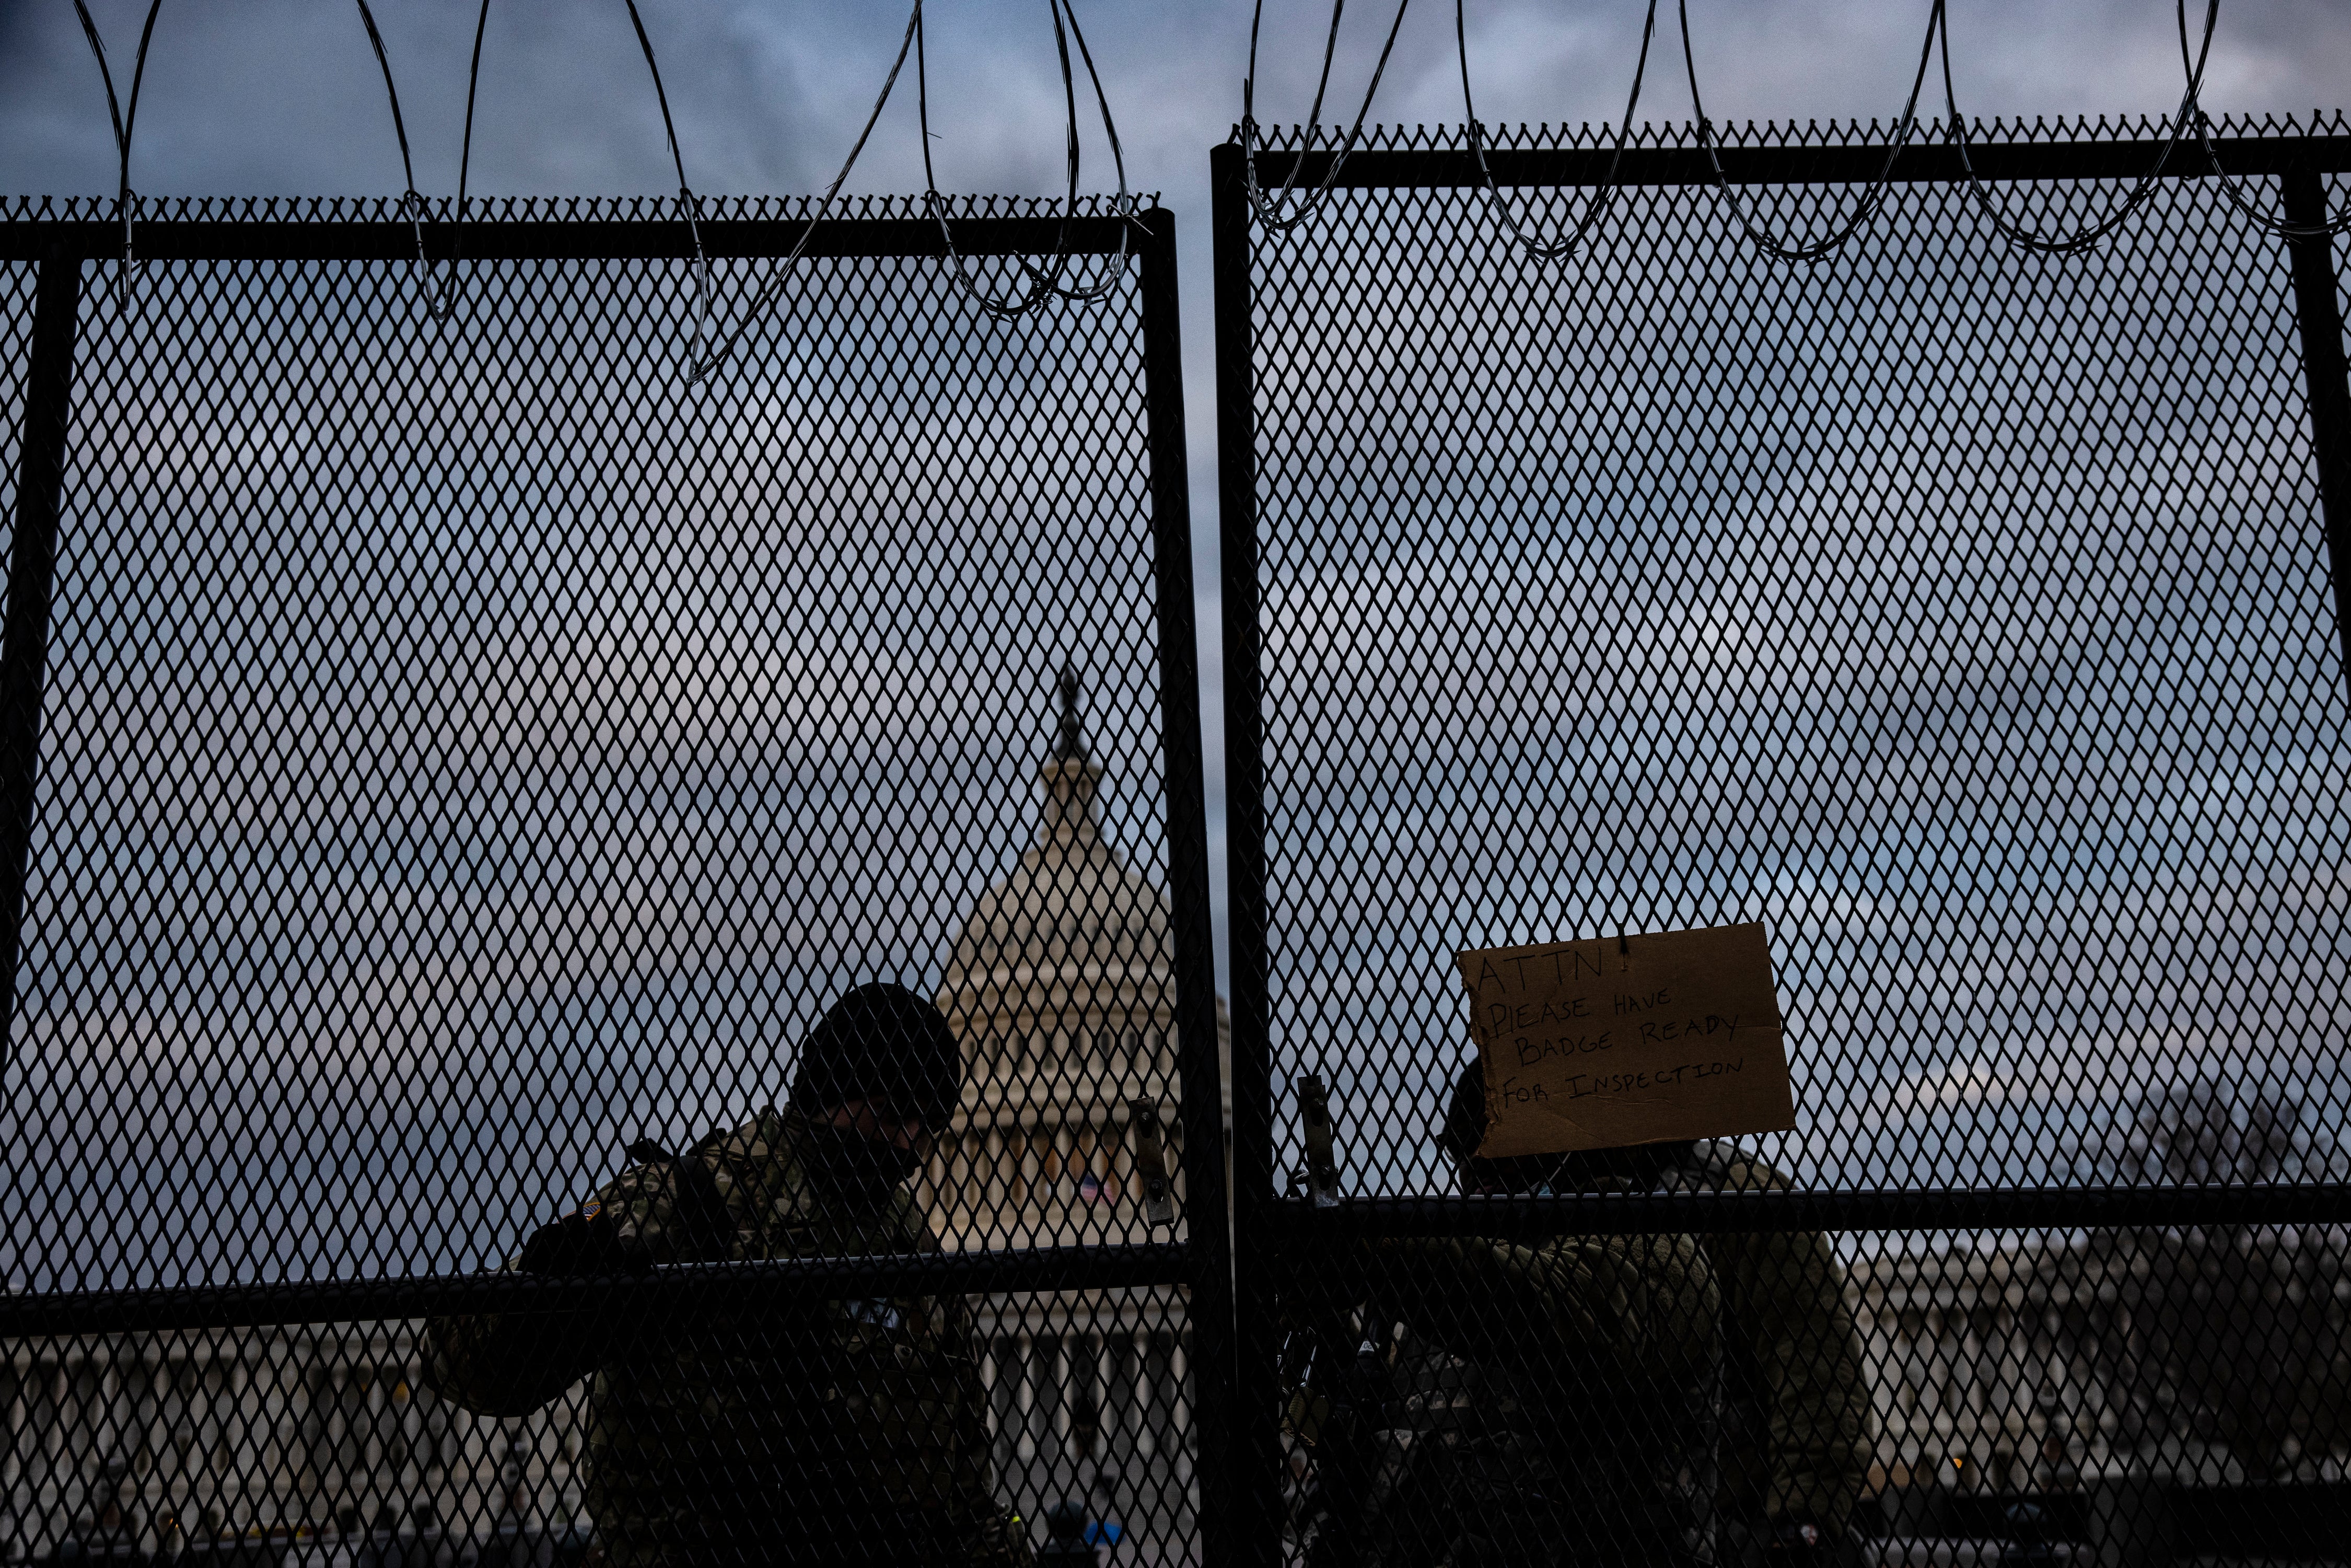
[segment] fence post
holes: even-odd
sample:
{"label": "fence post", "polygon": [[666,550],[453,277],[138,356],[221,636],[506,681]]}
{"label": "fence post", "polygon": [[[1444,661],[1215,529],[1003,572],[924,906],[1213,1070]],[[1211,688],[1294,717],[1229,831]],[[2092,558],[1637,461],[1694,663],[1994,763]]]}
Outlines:
{"label": "fence post", "polygon": [[43,688],[70,407],[82,257],[61,242],[39,263],[23,411],[5,629],[0,631],[0,1050],[13,1054],[13,1031],[39,766]]}
{"label": "fence post", "polygon": [[[2316,473],[2346,682],[2351,684],[2351,381],[2347,381],[2343,330],[2331,237],[2322,235],[2288,241]],[[2317,227],[2326,221],[2323,176],[2312,169],[2281,176],[2284,214],[2289,223]]]}
{"label": "fence post", "polygon": [[1212,924],[1209,908],[1197,630],[1194,589],[1175,215],[1155,208],[1140,249],[1140,297],[1145,373],[1171,892],[1175,947],[1186,1192],[1198,1524],[1207,1564],[1219,1568],[1231,1522],[1232,1326],[1222,1086],[1216,1015]]}
{"label": "fence post", "polygon": [[1266,1222],[1273,1190],[1263,776],[1250,225],[1242,149],[1226,142],[1211,152],[1212,213],[1227,787],[1228,894],[1232,1024],[1235,1374],[1233,1453],[1237,1486],[1234,1563],[1274,1564],[1280,1557],[1280,1506],[1276,1359],[1264,1249],[1271,1236]]}

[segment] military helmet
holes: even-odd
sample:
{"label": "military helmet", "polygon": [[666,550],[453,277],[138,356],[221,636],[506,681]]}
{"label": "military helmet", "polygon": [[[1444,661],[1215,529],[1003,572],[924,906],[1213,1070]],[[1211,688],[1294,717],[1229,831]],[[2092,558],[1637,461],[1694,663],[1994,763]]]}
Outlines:
{"label": "military helmet", "polygon": [[960,1047],[947,1021],[931,1002],[900,985],[871,982],[848,991],[827,1011],[802,1046],[789,1103],[811,1116],[854,1099],[886,1099],[897,1111],[920,1116],[934,1131],[946,1124],[959,1101],[965,1068]]}

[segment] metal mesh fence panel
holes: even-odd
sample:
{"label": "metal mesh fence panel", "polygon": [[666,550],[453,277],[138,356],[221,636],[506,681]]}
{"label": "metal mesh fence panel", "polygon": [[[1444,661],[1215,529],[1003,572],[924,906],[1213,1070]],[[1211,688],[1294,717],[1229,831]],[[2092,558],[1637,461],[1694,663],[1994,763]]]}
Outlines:
{"label": "metal mesh fence panel", "polygon": [[[1311,1563],[1867,1561],[2333,1559],[2343,1538],[2345,1163],[2346,680],[2321,485],[2351,432],[2314,431],[2291,248],[2240,218],[2197,153],[2180,152],[2119,233],[2085,255],[2036,256],[2001,238],[1934,135],[1853,245],[1814,267],[1767,260],[1738,228],[1691,132],[1651,129],[1585,252],[1563,264],[1528,261],[1495,217],[1503,198],[1533,227],[1568,227],[1608,168],[1610,141],[1529,131],[1497,142],[1498,199],[1455,133],[1392,133],[1345,161],[1318,214],[1280,235],[1252,224],[1238,148],[1219,150],[1217,256],[1233,843],[1237,1236],[1280,1262],[1240,1297],[1250,1463],[1286,1479],[1286,1550]],[[1752,923],[1766,927],[1794,1082],[1794,1132],[1510,1161],[1470,1157],[1489,1109],[1457,952]],[[2064,233],[2111,211],[2164,148],[2130,126],[1985,131],[1986,196],[2017,225]],[[1833,229],[1885,159],[1873,131],[1729,132],[1723,164],[1760,223],[1797,237]],[[2344,127],[2226,131],[2221,156],[2272,213],[2293,177],[2346,199]],[[1571,1026],[1606,1094],[1608,1050],[1645,1027],[1684,1030],[1693,1071],[1740,1071],[1719,1023],[1594,983],[1595,1014]],[[1313,1197],[1312,1085],[1327,1086],[1337,1194]],[[1269,188],[1292,169],[1294,134],[1259,157]]]}
{"label": "metal mesh fence panel", "polygon": [[[821,228],[768,319],[704,388],[684,380],[697,278],[661,204],[496,204],[415,235],[379,207],[190,204],[140,223],[126,298],[101,209],[18,209],[6,385],[22,386],[35,272],[79,269],[50,616],[33,669],[39,739],[5,1094],[11,1375],[6,1550],[33,1560],[105,1552],[298,1563],[1024,1560],[1057,1525],[1144,1563],[1198,1556],[1192,1281],[1225,1278],[1217,1016],[1208,956],[1170,218],[1128,259],[1118,220],[971,203],[950,213],[973,276],[996,289],[1058,245],[1124,278],[1106,302],[991,323],[959,294],[935,218],[883,202]],[[806,218],[798,205],[744,204],[711,213],[714,311],[740,312]],[[455,317],[435,326],[423,300],[455,251]]]}

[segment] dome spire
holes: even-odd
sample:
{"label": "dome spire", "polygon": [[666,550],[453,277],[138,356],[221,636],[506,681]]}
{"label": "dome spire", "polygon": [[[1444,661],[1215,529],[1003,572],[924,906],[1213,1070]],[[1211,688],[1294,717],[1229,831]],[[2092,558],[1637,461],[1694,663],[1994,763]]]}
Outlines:
{"label": "dome spire", "polygon": [[1092,841],[1098,834],[1091,811],[1096,785],[1102,774],[1088,754],[1081,717],[1080,686],[1074,667],[1064,665],[1058,679],[1059,716],[1054,750],[1041,770],[1047,791],[1046,841],[1068,844]]}
{"label": "dome spire", "polygon": [[1079,680],[1074,668],[1065,664],[1059,676],[1060,709],[1058,739],[1053,755],[1054,761],[1090,764],[1082,727]]}

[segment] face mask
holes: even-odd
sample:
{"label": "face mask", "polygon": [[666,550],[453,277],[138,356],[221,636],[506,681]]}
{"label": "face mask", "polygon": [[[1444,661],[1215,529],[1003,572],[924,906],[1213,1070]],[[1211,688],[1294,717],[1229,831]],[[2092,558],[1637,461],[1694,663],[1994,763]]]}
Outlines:
{"label": "face mask", "polygon": [[898,1149],[886,1141],[870,1138],[852,1129],[817,1124],[807,1128],[799,1151],[803,1167],[813,1184],[825,1193],[861,1207],[877,1207],[923,1165],[920,1148]]}

